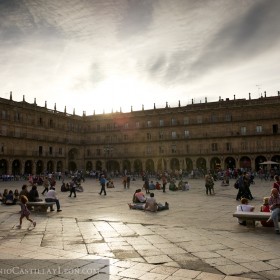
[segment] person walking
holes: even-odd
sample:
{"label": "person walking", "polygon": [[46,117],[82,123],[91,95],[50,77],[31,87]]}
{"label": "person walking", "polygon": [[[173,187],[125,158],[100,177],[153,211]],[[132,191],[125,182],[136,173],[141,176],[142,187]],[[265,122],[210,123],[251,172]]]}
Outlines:
{"label": "person walking", "polygon": [[105,196],[106,196],[106,189],[105,188],[106,184],[106,180],[104,175],[102,175],[100,179],[100,181],[101,189],[99,193],[101,195],[103,191]]}
{"label": "person walking", "polygon": [[70,183],[70,192],[69,197],[72,197],[72,192],[74,195],[75,198],[76,196],[76,184],[73,179]]}

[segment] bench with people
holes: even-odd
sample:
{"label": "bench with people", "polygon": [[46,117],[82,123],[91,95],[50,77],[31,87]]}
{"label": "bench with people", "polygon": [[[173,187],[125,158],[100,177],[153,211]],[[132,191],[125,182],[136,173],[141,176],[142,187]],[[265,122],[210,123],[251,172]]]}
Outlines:
{"label": "bench with people", "polygon": [[263,200],[263,204],[260,208],[260,212],[254,212],[255,208],[254,206],[248,204],[248,198],[241,198],[241,204],[237,206],[237,211],[232,216],[238,218],[239,224],[249,227],[255,227],[257,221],[261,222],[262,226],[267,227],[274,227],[275,233],[278,234],[280,233],[279,229],[280,213],[280,195],[278,189],[272,188],[270,197],[265,197]]}

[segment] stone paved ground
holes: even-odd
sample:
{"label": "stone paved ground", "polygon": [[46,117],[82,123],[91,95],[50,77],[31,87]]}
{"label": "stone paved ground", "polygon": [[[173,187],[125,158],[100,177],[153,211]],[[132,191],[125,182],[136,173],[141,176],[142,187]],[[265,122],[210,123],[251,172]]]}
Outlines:
{"label": "stone paved ground", "polygon": [[[154,191],[157,201],[162,202],[169,201],[170,210],[154,213],[133,210],[129,210],[127,203],[131,201],[135,189],[142,186],[143,182],[139,179],[132,181],[130,190],[124,190],[119,179],[115,180],[116,188],[107,190],[107,196],[100,196],[98,192],[100,188],[98,182],[92,178],[83,183],[85,191],[77,194],[77,198],[69,198],[67,193],[61,193],[59,182],[57,188],[63,211],[41,214],[31,213],[37,222],[36,228],[28,231],[29,223],[25,220],[20,230],[14,228],[19,218],[19,206],[8,206],[0,205],[0,279],[100,279],[125,280],[132,279],[179,280],[196,279],[203,280],[280,279],[280,235],[276,235],[272,228],[264,228],[259,225],[254,229],[239,226],[236,219],[232,217],[238,203],[235,199],[236,191],[232,186],[222,187],[218,181],[215,186],[216,196],[205,196],[203,180],[189,179],[192,189],[187,192],[168,192]],[[259,208],[263,197],[269,195],[272,183],[256,180],[256,184],[251,187],[254,198],[252,204]],[[0,182],[0,190],[20,188],[24,181],[18,182]],[[75,273],[65,273],[54,269],[58,267],[89,268]],[[14,266],[19,267],[42,269],[42,274],[26,272],[11,270]],[[53,269],[52,274],[47,270]]]}

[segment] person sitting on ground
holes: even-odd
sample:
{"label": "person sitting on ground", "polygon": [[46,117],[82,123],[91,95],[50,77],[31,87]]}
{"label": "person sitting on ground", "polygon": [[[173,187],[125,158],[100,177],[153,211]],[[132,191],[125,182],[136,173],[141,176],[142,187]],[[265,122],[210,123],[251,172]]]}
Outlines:
{"label": "person sitting on ground", "polygon": [[[58,212],[63,211],[60,208],[60,202],[57,196],[56,195],[55,188],[53,187],[51,187],[49,191],[47,193],[45,197],[45,201],[48,202],[54,202],[56,203],[57,211]],[[52,208],[51,211],[54,211]]]}
{"label": "person sitting on ground", "polygon": [[6,198],[8,194],[8,189],[4,189],[4,191],[2,195],[2,203],[5,204],[6,202]]}
{"label": "person sitting on ground", "polygon": [[[263,205],[261,205],[260,210],[260,212],[270,212],[269,199],[269,197],[264,197],[263,200]],[[262,226],[267,227],[272,227],[274,226],[273,221],[268,222],[266,221],[261,221]]]}
{"label": "person sitting on ground", "polygon": [[147,199],[145,204],[128,204],[130,209],[136,209],[141,210],[154,212],[158,211],[167,210],[169,209],[169,205],[166,201],[164,206],[160,203],[157,203],[154,197],[154,193],[150,193],[150,197],[148,198]]}
{"label": "person sitting on ground", "polygon": [[137,189],[134,194],[133,197],[132,201],[134,202],[132,203],[144,203],[146,202],[146,198],[144,194],[141,190],[142,189]]}
{"label": "person sitting on ground", "polygon": [[271,215],[267,222],[273,221],[274,225],[275,233],[278,234],[280,233],[279,228],[279,224],[280,208],[280,196],[278,190],[275,188],[274,187],[271,191],[271,195],[269,199],[269,203],[270,207]]}
{"label": "person sitting on ground", "polygon": [[181,179],[178,184],[178,190],[182,190],[183,188],[184,183],[183,182]]}
{"label": "person sitting on ground", "polygon": [[114,183],[112,179],[109,179],[109,180],[106,185],[108,189],[109,188],[114,188]]}
{"label": "person sitting on ground", "polygon": [[13,205],[15,204],[13,191],[11,190],[10,189],[7,195],[6,194],[6,199],[5,204],[8,205]]}
{"label": "person sitting on ground", "polygon": [[[246,198],[242,198],[241,200],[241,204],[237,206],[237,211],[249,212],[253,212],[255,208],[254,206],[250,205],[248,205],[248,199]],[[238,220],[239,224],[242,225],[246,226],[246,221],[239,219]]]}
{"label": "person sitting on ground", "polygon": [[182,187],[182,191],[186,191],[190,190],[190,186],[187,180],[183,185]]}
{"label": "person sitting on ground", "polygon": [[155,186],[157,190],[161,190],[161,184],[157,181]]}
{"label": "person sitting on ground", "polygon": [[154,184],[152,180],[149,185],[149,190],[155,190],[156,188],[155,184]]}
{"label": "person sitting on ground", "polygon": [[68,192],[69,190],[69,184],[68,183],[66,184],[63,180],[61,187],[61,192]]}
{"label": "person sitting on ground", "polygon": [[15,189],[14,194],[14,199],[16,203],[19,202],[19,197],[20,197],[18,189]]}
{"label": "person sitting on ground", "polygon": [[39,198],[39,194],[37,188],[36,184],[35,186],[34,184],[29,192],[28,196],[28,200],[31,202],[38,202],[43,200]]}
{"label": "person sitting on ground", "polygon": [[178,189],[178,188],[175,183],[175,179],[172,179],[169,185],[169,190],[172,191],[177,191]]}

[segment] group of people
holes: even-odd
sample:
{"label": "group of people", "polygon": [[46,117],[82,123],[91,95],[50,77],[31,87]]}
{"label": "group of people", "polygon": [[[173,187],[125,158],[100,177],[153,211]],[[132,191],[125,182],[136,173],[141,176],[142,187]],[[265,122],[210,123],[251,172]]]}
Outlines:
{"label": "group of people", "polygon": [[14,192],[12,190],[4,189],[3,194],[0,193],[0,201],[2,204],[9,205],[15,205],[19,200],[19,192],[17,188]]}
{"label": "group of people", "polygon": [[[261,224],[266,227],[274,227],[275,231],[276,234],[280,234],[279,226],[280,208],[280,177],[276,174],[274,178],[275,180],[274,184],[273,182],[273,187],[271,190],[270,197],[264,197],[263,201],[263,205],[260,208],[260,212],[269,212],[270,214],[270,218],[266,221],[261,221]],[[249,199],[246,197],[242,197],[241,200],[241,204],[237,206],[237,211],[249,212],[253,212],[255,209],[255,207],[249,204],[248,205]],[[246,221],[239,219],[239,224],[242,225],[246,225]],[[248,195],[248,191],[242,192],[246,194],[250,197],[250,195]]]}

